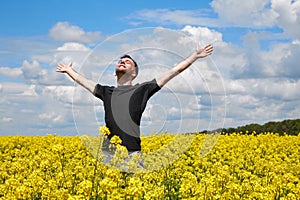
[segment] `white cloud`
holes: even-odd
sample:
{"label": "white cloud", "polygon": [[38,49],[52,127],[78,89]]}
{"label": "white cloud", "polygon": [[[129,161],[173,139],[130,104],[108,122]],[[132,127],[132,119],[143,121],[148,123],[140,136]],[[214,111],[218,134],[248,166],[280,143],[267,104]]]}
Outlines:
{"label": "white cloud", "polygon": [[77,84],[74,86],[57,86],[51,85],[53,86],[47,86],[43,88],[43,93],[46,94],[51,94],[52,97],[60,102],[69,104],[73,104],[88,105],[92,105],[93,103],[93,95],[88,92],[88,91]]}
{"label": "white cloud", "polygon": [[226,87],[225,89],[226,93],[233,94],[246,94],[246,88],[244,84],[239,80],[234,80],[226,79]]}
{"label": "white cloud", "polygon": [[154,22],[161,25],[170,24],[183,25],[187,24],[200,25],[206,25],[210,24],[211,26],[215,26],[220,25],[215,19],[209,18],[206,16],[208,15],[210,11],[205,9],[199,10],[181,10],[159,9],[151,10],[149,9],[144,9],[133,13],[126,17],[127,20],[131,20],[131,22],[130,23],[134,25],[138,25],[146,21],[150,22]]}
{"label": "white cloud", "polygon": [[69,42],[64,44],[63,45],[63,46],[57,48],[57,51],[90,51],[90,49],[82,44],[73,42]]}
{"label": "white cloud", "polygon": [[2,120],[2,122],[6,123],[13,122],[13,118],[8,117],[4,117],[0,120]]}
{"label": "white cloud", "polygon": [[214,10],[218,15],[221,21],[225,23],[230,26],[255,27],[272,27],[275,23],[278,16],[276,12],[269,8],[270,6],[270,0],[255,0],[244,2],[246,1],[232,0],[231,1],[225,0],[213,0],[211,5]]}
{"label": "white cloud", "polygon": [[[259,43],[259,35],[250,31],[249,33],[244,36],[245,45],[247,48],[241,50],[237,49],[235,53],[237,59],[231,59],[231,67],[229,68],[232,78],[236,79],[253,78],[271,78],[269,77],[278,78],[289,78],[297,80],[300,78],[300,70],[298,66],[298,56],[300,52],[300,45],[296,42],[275,43],[271,45],[267,50],[261,50]],[[229,59],[228,65],[230,61]]]}
{"label": "white cloud", "polygon": [[25,60],[22,65],[21,69],[25,80],[34,80],[39,78],[42,74],[42,68],[41,70],[39,62],[35,60],[31,63],[26,60]]}
{"label": "white cloud", "polygon": [[284,29],[286,33],[294,38],[295,38],[299,39],[300,35],[300,25],[299,27],[300,21],[300,1],[298,0],[271,0],[272,5],[272,9],[278,14],[277,22],[279,26]]}
{"label": "white cloud", "polygon": [[[17,94],[19,95],[23,93],[28,87],[26,84],[14,82],[2,82],[1,85],[1,92],[4,94]],[[5,98],[5,95],[4,96]]]}
{"label": "white cloud", "polygon": [[191,35],[191,39],[197,42],[199,41],[200,43],[200,45],[204,45],[213,43],[219,41],[217,42],[221,42],[222,40],[222,33],[212,30],[206,27],[198,27],[187,25],[181,30],[184,32],[186,32],[190,34]]}
{"label": "white cloud", "polygon": [[289,78],[299,80],[300,78],[299,58],[300,52],[300,44],[294,43],[288,45],[287,53],[282,55],[281,57],[281,61],[280,65],[281,67],[279,70],[279,72]]}
{"label": "white cloud", "polygon": [[[181,10],[159,9],[149,10],[151,9],[146,9],[135,12],[126,18],[130,20],[132,24],[140,24],[143,22],[152,22],[162,25],[170,24],[183,25],[189,24],[198,26],[219,27],[237,26],[240,27],[271,27],[276,24],[276,20],[279,15],[276,11],[270,8],[270,0],[256,0],[245,2],[243,2],[236,0],[229,1],[225,0],[212,0],[211,5],[213,10],[206,9],[198,10]],[[213,15],[213,11],[217,13],[219,18],[209,17]]]}
{"label": "white cloud", "polygon": [[271,120],[282,120],[288,118],[298,118],[300,113],[298,104],[300,97],[298,90],[300,86],[300,81],[290,81],[284,78],[280,79],[246,79],[234,80],[241,88],[240,92],[237,91],[233,93],[233,92],[227,90],[227,111],[226,126],[235,127],[239,125],[253,123],[259,123],[261,124]]}
{"label": "white cloud", "polygon": [[62,115],[58,114],[55,112],[50,112],[48,113],[43,113],[38,116],[40,119],[50,121],[52,123],[62,123],[66,121],[64,120]]}
{"label": "white cloud", "polygon": [[298,91],[300,87],[300,79],[296,82],[285,79],[264,79],[262,80],[247,80],[247,84],[249,85],[248,91],[250,94],[250,92],[254,95],[260,97],[272,99],[275,99],[279,101],[286,101],[299,100],[300,98],[300,94]]}
{"label": "white cloud", "polygon": [[101,32],[86,32],[81,28],[77,26],[69,24],[68,22],[58,22],[57,24],[52,27],[49,33],[50,37],[56,40],[70,42],[81,42],[92,43],[97,41],[101,38],[100,33]]}
{"label": "white cloud", "polygon": [[19,68],[2,67],[0,67],[0,68],[0,75],[11,78],[16,79],[14,78],[19,78],[22,74],[22,70]]}
{"label": "white cloud", "polygon": [[[0,74],[5,77],[10,78],[17,79],[24,81],[28,84],[41,85],[72,85],[72,82],[67,80],[66,75],[55,72],[55,67],[49,69],[43,68],[40,63],[36,59],[31,62],[24,60],[22,66],[18,68],[0,67]],[[81,53],[77,55],[71,52],[69,53],[71,57],[67,56],[66,52],[62,52],[64,53],[59,53],[55,54],[54,59],[52,58],[55,64],[62,63],[67,63],[71,60],[75,61],[73,65],[75,69],[79,66],[79,62],[84,58],[85,54]]]}
{"label": "white cloud", "polygon": [[20,112],[25,113],[34,113],[34,110],[30,109],[21,109]]}
{"label": "white cloud", "polygon": [[[152,10],[148,9],[140,10],[131,14],[126,19],[131,21],[131,23],[140,25],[144,22],[149,22],[161,25],[179,25],[183,26],[188,24],[196,26],[219,27],[239,27],[264,30],[264,28],[275,28],[273,27],[281,28],[285,33],[284,37],[299,39],[300,31],[300,0],[254,0],[245,2],[238,0],[214,0],[210,3],[211,7],[211,10],[207,9],[197,10],[156,9]],[[213,16],[214,12],[217,13],[218,17]],[[274,35],[270,37],[274,38]]]}
{"label": "white cloud", "polygon": [[219,17],[219,20],[223,21],[227,26],[234,26],[254,28],[272,27],[277,26],[284,30],[287,36],[295,39],[299,39],[300,31],[300,0],[255,0],[244,2],[245,1],[234,0],[230,1],[224,0],[213,0],[211,4],[212,7]]}
{"label": "white cloud", "polygon": [[34,85],[30,85],[27,89],[23,91],[22,95],[25,96],[37,97],[38,95],[36,92],[36,86]]}

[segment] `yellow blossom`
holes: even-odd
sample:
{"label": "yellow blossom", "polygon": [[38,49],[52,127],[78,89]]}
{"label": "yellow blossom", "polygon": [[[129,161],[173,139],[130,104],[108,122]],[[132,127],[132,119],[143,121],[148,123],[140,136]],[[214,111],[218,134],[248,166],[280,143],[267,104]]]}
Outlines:
{"label": "yellow blossom", "polygon": [[117,145],[117,144],[121,144],[122,142],[122,141],[119,136],[115,135],[110,139],[110,141],[111,143]]}
{"label": "yellow blossom", "polygon": [[[189,135],[178,135],[166,133],[159,135],[145,136],[141,137],[142,143],[142,154],[130,155],[130,159],[125,166],[123,161],[129,159],[126,147],[120,145],[122,141],[117,137],[112,138],[115,147],[115,151],[111,165],[105,165],[99,161],[99,145],[104,137],[98,136],[61,136],[57,135],[37,136],[0,136],[0,200],[9,199],[196,199],[299,199],[300,193],[300,176],[299,172],[300,164],[300,134],[296,136],[284,135],[269,132],[261,134],[244,134],[239,132],[235,134],[228,134],[220,135],[214,147],[203,156],[199,155],[206,135],[197,133],[193,137]],[[135,166],[140,160],[142,156],[146,169],[140,173]],[[122,172],[123,167],[129,171]]]}
{"label": "yellow blossom", "polygon": [[101,126],[98,128],[98,132],[100,135],[104,134],[106,136],[110,135],[110,130],[105,126]]}

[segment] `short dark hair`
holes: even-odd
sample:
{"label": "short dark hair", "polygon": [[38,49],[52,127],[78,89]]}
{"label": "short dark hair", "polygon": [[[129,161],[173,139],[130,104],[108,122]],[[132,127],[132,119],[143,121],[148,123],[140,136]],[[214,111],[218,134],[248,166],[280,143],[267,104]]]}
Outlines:
{"label": "short dark hair", "polygon": [[121,55],[120,59],[127,58],[131,59],[134,63],[135,65],[136,73],[136,77],[138,75],[139,69],[139,68],[136,62],[130,55],[126,54],[122,56]]}

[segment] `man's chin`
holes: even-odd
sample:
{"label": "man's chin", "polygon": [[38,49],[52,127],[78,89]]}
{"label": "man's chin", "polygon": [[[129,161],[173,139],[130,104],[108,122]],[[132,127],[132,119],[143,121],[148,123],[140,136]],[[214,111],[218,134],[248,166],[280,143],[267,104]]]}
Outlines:
{"label": "man's chin", "polygon": [[126,70],[120,69],[121,70],[116,70],[115,73],[117,75],[124,75],[126,72]]}

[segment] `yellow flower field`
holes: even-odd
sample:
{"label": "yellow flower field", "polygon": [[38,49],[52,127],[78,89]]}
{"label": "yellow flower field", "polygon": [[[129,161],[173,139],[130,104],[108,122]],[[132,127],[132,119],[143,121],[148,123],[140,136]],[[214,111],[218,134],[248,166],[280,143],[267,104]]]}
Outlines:
{"label": "yellow flower field", "polygon": [[145,157],[145,165],[148,165],[150,170],[138,173],[125,173],[116,168],[106,166],[100,162],[101,156],[96,157],[94,152],[87,146],[83,144],[88,141],[78,136],[58,136],[54,135],[40,136],[0,136],[0,154],[1,158],[0,173],[0,199],[148,199],[257,199],[300,199],[300,136],[281,136],[271,133],[244,135],[245,134],[216,135],[207,150],[202,147],[207,137],[203,134],[177,135],[165,133],[158,135],[153,135],[149,137],[142,137],[142,150]]}

